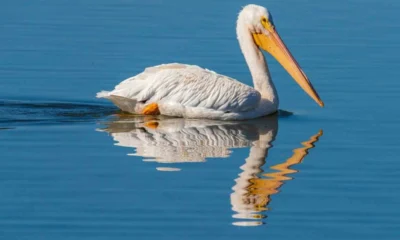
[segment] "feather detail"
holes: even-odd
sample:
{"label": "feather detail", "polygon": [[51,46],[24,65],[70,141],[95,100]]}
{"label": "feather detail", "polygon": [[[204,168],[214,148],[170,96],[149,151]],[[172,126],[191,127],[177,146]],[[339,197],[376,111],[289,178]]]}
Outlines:
{"label": "feather detail", "polygon": [[[236,119],[238,117],[231,117],[239,113],[251,111],[257,108],[261,99],[260,93],[255,89],[233,79],[199,67],[194,65],[188,65],[173,63],[146,68],[144,72],[123,81],[110,92],[103,91],[97,94],[97,97],[105,98],[111,100],[121,109],[133,113],[141,113],[147,103],[157,103],[160,109],[160,113],[164,115],[192,118]],[[224,118],[219,116],[223,114],[227,115]]]}

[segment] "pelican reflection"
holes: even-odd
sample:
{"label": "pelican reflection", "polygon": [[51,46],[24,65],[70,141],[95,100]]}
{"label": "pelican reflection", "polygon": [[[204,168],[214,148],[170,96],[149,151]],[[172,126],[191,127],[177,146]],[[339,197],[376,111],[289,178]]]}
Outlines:
{"label": "pelican reflection", "polygon": [[106,128],[99,130],[109,132],[118,146],[129,147],[134,148],[136,152],[127,155],[141,156],[147,161],[154,161],[162,163],[202,162],[209,158],[224,158],[229,157],[231,153],[230,149],[239,148],[251,147],[254,141],[258,141],[260,137],[271,139],[276,135],[277,127],[277,116],[271,116],[244,122],[232,122],[208,120],[194,120],[179,118],[174,118],[131,116],[122,116],[116,120],[105,124]]}
{"label": "pelican reflection", "polygon": [[[272,195],[277,193],[284,182],[292,179],[290,175],[298,171],[291,168],[295,165],[301,163],[315,143],[322,134],[322,130],[302,143],[302,147],[293,150],[293,155],[281,163],[270,167],[269,172],[262,169],[266,161],[267,156],[278,131],[278,115],[241,122],[232,122],[208,120],[196,120],[190,119],[141,116],[119,116],[117,120],[107,123],[105,128],[99,130],[109,132],[117,146],[136,148],[136,152],[128,154],[143,157],[145,161],[154,161],[161,163],[203,162],[208,158],[216,158],[229,157],[233,148],[249,148],[249,155],[241,167],[241,171],[232,188],[233,192],[229,198],[234,212],[233,216],[235,220],[234,225],[247,226],[261,225]],[[179,167],[164,167],[156,167],[160,171],[181,171]]]}
{"label": "pelican reflection", "polygon": [[[308,153],[308,150],[314,147],[314,143],[318,141],[319,137],[323,134],[321,129],[317,134],[313,135],[310,139],[302,143],[303,147],[298,148],[293,150],[293,155],[282,163],[269,167],[273,172],[267,173],[263,173],[262,166],[265,164],[268,152],[271,147],[272,138],[260,136],[259,140],[254,142],[253,146],[250,149],[249,157],[245,160],[245,164],[241,166],[242,172],[240,173],[232,190],[231,198],[232,210],[236,212],[232,217],[241,220],[233,223],[234,225],[243,226],[255,226],[263,224],[262,220],[267,216],[263,213],[268,210],[267,205],[269,204],[272,195],[278,193],[280,188],[284,182],[293,179],[287,174],[292,174],[298,172],[298,170],[291,169],[291,167],[302,162]],[[259,220],[257,221],[248,221],[250,220]]]}

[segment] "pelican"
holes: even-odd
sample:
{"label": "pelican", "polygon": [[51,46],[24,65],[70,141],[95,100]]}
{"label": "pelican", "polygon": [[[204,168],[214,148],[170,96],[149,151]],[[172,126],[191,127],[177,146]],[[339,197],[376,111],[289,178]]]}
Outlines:
{"label": "pelican", "polygon": [[176,63],[164,64],[147,68],[141,73],[123,81],[111,91],[100,91],[96,97],[109,99],[122,110],[130,113],[148,115],[162,115],[187,118],[229,120],[240,120],[251,119],[275,113],[278,109],[279,101],[277,93],[268,69],[267,63],[261,49],[270,53],[284,68],[308,95],[322,107],[324,103],[278,34],[270,12],[262,6],[251,4],[244,7],[239,14],[237,22],[236,32],[240,47],[250,71],[253,80],[254,88],[233,79],[195,65],[188,65]]}

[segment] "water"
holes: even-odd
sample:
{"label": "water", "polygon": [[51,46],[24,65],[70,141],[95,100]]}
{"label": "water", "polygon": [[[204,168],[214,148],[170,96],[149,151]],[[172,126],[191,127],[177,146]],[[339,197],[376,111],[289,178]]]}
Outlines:
{"label": "water", "polygon": [[170,1],[60,1],[36,0],[28,1],[2,1],[0,9],[0,173],[0,236],[5,239],[133,239],[262,239],[395,239],[398,235],[400,216],[399,203],[400,164],[397,160],[399,141],[398,81],[399,25],[399,1],[355,0],[318,2],[288,0],[259,2],[269,8],[282,37],[317,89],[327,106],[322,110],[306,96],[274,60],[267,58],[281,98],[281,109],[292,112],[244,123],[229,123],[134,117],[122,114],[110,104],[94,98],[96,91],[110,89],[121,80],[142,71],[146,66],[169,62],[182,62],[200,65],[251,84],[249,74],[236,42],[235,22],[239,8],[250,1]]}

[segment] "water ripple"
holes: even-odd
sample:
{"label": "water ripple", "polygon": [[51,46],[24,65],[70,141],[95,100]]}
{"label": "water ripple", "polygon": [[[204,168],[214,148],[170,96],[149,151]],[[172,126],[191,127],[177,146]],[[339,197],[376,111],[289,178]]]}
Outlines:
{"label": "water ripple", "polygon": [[6,100],[0,100],[0,129],[8,129],[16,126],[38,124],[53,124],[81,122],[91,122],[105,117],[117,112],[119,111],[113,106],[94,104],[74,102],[40,102],[28,101]]}

